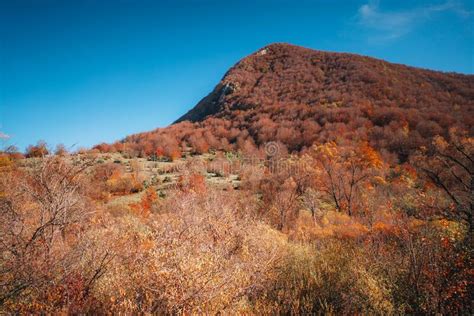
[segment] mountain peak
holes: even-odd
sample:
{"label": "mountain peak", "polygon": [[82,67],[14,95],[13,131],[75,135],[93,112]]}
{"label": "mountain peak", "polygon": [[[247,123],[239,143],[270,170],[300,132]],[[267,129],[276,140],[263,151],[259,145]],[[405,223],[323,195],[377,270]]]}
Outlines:
{"label": "mountain peak", "polygon": [[192,109],[175,122],[188,120],[194,122],[203,120],[210,116],[223,117],[233,117],[232,111],[246,111],[257,108],[262,109],[278,104],[301,104],[305,106],[323,106],[337,102],[344,106],[348,106],[359,100],[382,103],[391,106],[402,104],[414,99],[419,101],[410,103],[423,103],[422,107],[428,106],[419,97],[419,88],[423,87],[424,94],[433,95],[446,93],[446,89],[451,92],[459,93],[472,100],[473,76],[448,74],[390,63],[379,59],[352,54],[320,51],[285,43],[273,43],[262,48],[239,61],[228,71],[210,94],[204,98]]}
{"label": "mountain peak", "polygon": [[448,132],[451,127],[472,131],[474,124],[474,76],[439,72],[411,67],[360,55],[320,51],[284,43],[274,43],[261,48],[238,62],[227,72],[211,93],[204,98],[192,109],[178,120],[170,127],[139,136],[130,137],[124,141],[141,143],[140,139],[167,137],[166,143],[175,138],[175,144],[186,144],[193,148],[197,146],[202,153],[206,148],[247,151],[251,148],[260,147],[268,141],[277,141],[293,152],[301,151],[315,143],[340,140],[369,142],[371,146],[405,162],[411,154],[421,146],[428,146],[435,135],[449,136]]}
{"label": "mountain peak", "polygon": [[303,50],[316,51],[313,49],[309,48],[289,43],[283,42],[274,42],[276,43],[271,43],[263,47],[256,52],[263,50],[275,51],[290,50]]}
{"label": "mountain peak", "polygon": [[288,43],[282,42],[276,42],[267,45],[259,49],[257,52],[258,53],[265,50],[270,52],[275,51],[301,49],[310,49],[308,48],[304,48],[304,47]]}

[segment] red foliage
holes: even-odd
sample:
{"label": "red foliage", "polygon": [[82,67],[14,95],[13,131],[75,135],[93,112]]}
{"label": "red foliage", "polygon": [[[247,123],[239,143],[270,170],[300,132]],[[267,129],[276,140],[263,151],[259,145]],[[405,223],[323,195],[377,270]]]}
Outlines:
{"label": "red foliage", "polygon": [[200,174],[194,173],[188,176],[180,176],[178,182],[178,187],[182,190],[186,192],[191,191],[202,194],[206,192],[207,188],[206,189],[205,177]]}
{"label": "red foliage", "polygon": [[[173,154],[189,146],[194,153],[204,153],[211,149],[251,151],[254,143],[257,148],[269,141],[280,141],[292,152],[304,150],[313,144],[344,139],[369,142],[377,150],[393,154],[403,163],[422,145],[428,145],[436,134],[447,137],[448,126],[472,131],[474,124],[474,76],[437,72],[394,64],[371,58],[348,54],[323,52],[285,44],[274,44],[265,48],[265,54],[255,53],[245,58],[231,68],[212,92],[175,124],[165,128],[130,136],[112,146],[113,150],[124,152],[132,156],[153,154],[158,149],[163,156],[172,158]],[[106,151],[110,149],[100,144],[97,149]]]}
{"label": "red foliage", "polygon": [[26,156],[27,158],[38,157],[43,157],[49,154],[49,149],[48,151],[47,145],[44,141],[40,141],[35,145],[29,145],[27,148],[26,152]]}
{"label": "red foliage", "polygon": [[152,210],[152,207],[158,197],[155,190],[154,189],[150,187],[143,194],[139,203],[134,203],[130,204],[130,207],[135,214],[141,217],[145,217],[145,218],[149,216]]}

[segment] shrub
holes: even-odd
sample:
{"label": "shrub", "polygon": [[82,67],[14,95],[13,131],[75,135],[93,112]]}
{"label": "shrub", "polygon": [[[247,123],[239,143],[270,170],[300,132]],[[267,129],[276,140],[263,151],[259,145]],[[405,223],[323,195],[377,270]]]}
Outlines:
{"label": "shrub", "polygon": [[48,151],[47,145],[44,141],[40,141],[35,145],[29,145],[26,150],[26,157],[28,158],[32,158],[43,157],[49,154],[49,149]]}
{"label": "shrub", "polygon": [[255,304],[257,311],[261,310],[267,314],[321,314],[325,313],[348,314],[354,313],[389,314],[395,312],[389,289],[383,277],[372,271],[370,266],[366,265],[363,259],[363,254],[349,244],[334,240],[330,240],[317,246],[292,245],[290,254],[285,260],[274,284],[269,285],[264,294],[257,298]]}

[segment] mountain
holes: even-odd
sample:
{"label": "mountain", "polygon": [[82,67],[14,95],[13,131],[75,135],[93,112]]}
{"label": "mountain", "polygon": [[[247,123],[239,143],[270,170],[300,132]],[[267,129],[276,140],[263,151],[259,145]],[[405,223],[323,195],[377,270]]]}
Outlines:
{"label": "mountain", "polygon": [[[422,108],[428,106],[430,101],[446,102],[456,100],[462,103],[468,102],[472,109],[473,101],[474,77],[456,74],[448,74],[389,63],[381,60],[352,54],[317,51],[288,44],[272,44],[243,59],[230,69],[212,92],[187,113],[176,121],[201,121],[211,114],[220,117],[232,116],[232,111],[255,109],[278,103],[284,106],[289,103],[313,106],[342,102],[348,106],[359,98],[387,106],[393,106],[395,101],[400,106]],[[455,98],[442,94],[455,94]]]}
{"label": "mountain", "polygon": [[[278,141],[292,152],[301,151],[315,143],[330,141],[364,141],[394,159],[404,161],[416,149],[431,142],[432,137],[439,134],[447,136],[449,128],[466,129],[471,135],[474,131],[474,76],[452,73],[446,73],[416,68],[353,54],[318,51],[288,44],[271,44],[244,58],[229,70],[211,93],[169,127],[130,136],[115,144],[111,150],[127,151],[134,155],[149,155],[157,150],[175,152],[190,145],[197,153],[213,149],[252,151],[270,141]],[[108,150],[102,145],[99,149]]]}

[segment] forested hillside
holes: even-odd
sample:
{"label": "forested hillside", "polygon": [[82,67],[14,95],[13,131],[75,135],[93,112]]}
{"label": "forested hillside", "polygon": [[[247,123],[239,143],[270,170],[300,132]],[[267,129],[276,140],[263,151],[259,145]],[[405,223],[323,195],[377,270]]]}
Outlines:
{"label": "forested hillside", "polygon": [[224,77],[215,90],[174,125],[127,137],[121,141],[72,152],[60,144],[54,152],[43,141],[28,147],[24,155],[9,147],[0,152],[0,314],[44,314],[273,315],[443,315],[472,315],[474,222],[474,77],[423,70],[355,55],[321,52],[278,43],[264,48],[237,63]]}
{"label": "forested hillside", "polygon": [[111,146],[103,144],[96,147],[102,151],[119,151],[135,156],[150,156],[157,154],[176,158],[188,145],[197,153],[206,152],[210,149],[223,150],[240,150],[252,154],[266,142],[277,141],[291,152],[303,151],[314,143],[349,140],[366,141],[392,162],[405,162],[410,154],[421,146],[429,144],[435,135],[447,137],[449,128],[457,127],[473,134],[474,118],[474,76],[438,72],[394,64],[372,58],[350,54],[322,52],[286,44],[272,44],[245,58],[232,67],[213,91],[173,125],[169,127],[127,137]]}

